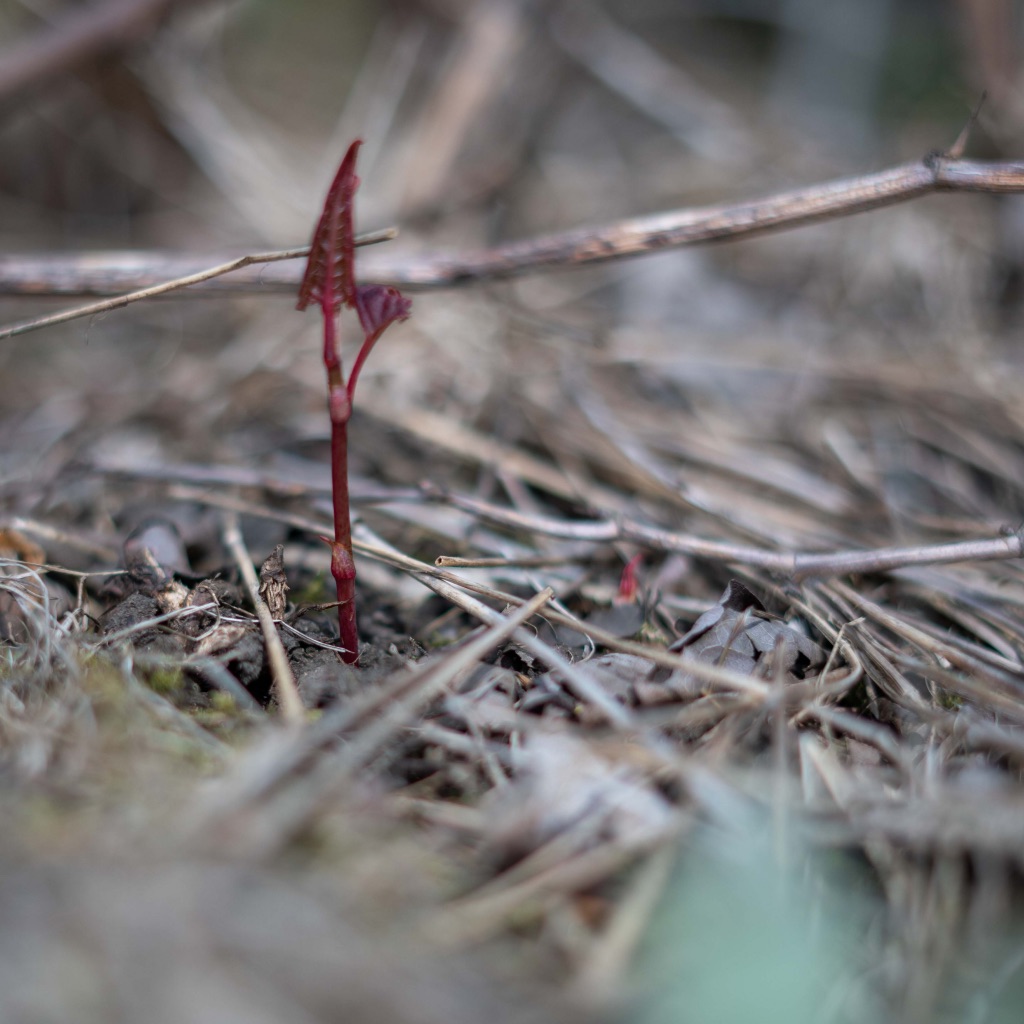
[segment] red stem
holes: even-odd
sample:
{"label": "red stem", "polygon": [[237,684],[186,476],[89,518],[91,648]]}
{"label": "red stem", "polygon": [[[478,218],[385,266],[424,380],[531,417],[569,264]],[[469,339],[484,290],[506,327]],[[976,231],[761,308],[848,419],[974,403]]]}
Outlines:
{"label": "red stem", "polygon": [[356,618],[355,583],[356,574],[352,553],[351,528],[347,463],[347,434],[348,416],[344,420],[332,421],[331,446],[332,486],[334,513],[334,539],[331,566],[336,585],[341,646],[346,649],[341,658],[346,664],[357,664],[359,659],[359,642]]}
{"label": "red stem", "polygon": [[366,337],[353,364],[347,386],[347,390],[350,403],[354,402],[354,394],[360,372],[365,361],[376,342],[383,332],[383,328]]}
{"label": "red stem", "polygon": [[347,428],[351,413],[351,405],[338,351],[335,315],[335,297],[329,288],[321,300],[324,328],[324,361],[328,383],[329,409],[331,424],[331,463],[334,522],[331,569],[336,585],[341,646],[345,649],[341,659],[348,664],[357,664],[360,655],[356,617],[355,582],[356,575],[352,549],[348,470],[348,447]]}

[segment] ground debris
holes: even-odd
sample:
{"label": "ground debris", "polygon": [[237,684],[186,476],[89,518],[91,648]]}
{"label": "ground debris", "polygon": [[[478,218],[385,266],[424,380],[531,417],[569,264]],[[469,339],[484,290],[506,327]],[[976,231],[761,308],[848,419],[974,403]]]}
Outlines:
{"label": "ground debris", "polygon": [[283,560],[284,544],[279,544],[263,563],[259,572],[260,586],[259,591],[269,608],[273,618],[279,619],[284,616],[287,605],[287,593],[289,589]]}
{"label": "ground debris", "polygon": [[[362,668],[341,665],[329,557],[331,466],[318,337],[295,312],[290,261],[265,263],[178,293],[3,342],[0,480],[0,1021],[481,1020],[572,1019],[537,996],[569,993],[588,1021],[725,1020],[711,997],[736,991],[754,1002],[736,1019],[771,1018],[806,981],[815,1022],[1019,1020],[1024,738],[1024,573],[1017,557],[1024,500],[1021,256],[1007,196],[960,196],[718,247],[686,247],[416,296],[416,315],[379,345],[363,372],[349,437]],[[854,62],[810,15],[795,34],[778,12],[756,22],[698,5],[494,3],[435,4],[307,6],[311,18],[286,18],[283,4],[183,5],[122,66],[124,39],[95,34],[70,77],[60,47],[25,45],[52,81],[44,102],[25,91],[6,107],[2,274],[59,267],[62,289],[122,290],[113,270],[157,284],[213,246],[310,237],[308,198],[320,190],[330,124],[374,124],[363,153],[368,216],[401,227],[401,240],[366,251],[366,283],[418,265],[443,274],[498,242],[581,229],[598,257],[631,234],[630,215],[750,199],[822,177],[853,139],[875,152],[921,152],[954,139],[965,116],[940,88],[916,113],[876,123],[870,111],[894,109],[889,64],[984,69],[995,95],[1011,64],[974,49],[1001,24],[947,38],[912,12],[860,33]],[[145,3],[42,6],[24,25],[54,41],[109,7],[166,7]],[[1019,158],[1014,104],[992,100],[987,145]],[[259,583],[274,620],[262,634],[238,572],[266,556]],[[637,970],[655,946],[682,1002],[672,1008]],[[542,608],[492,648],[487,636],[550,587]],[[46,282],[21,278],[33,299],[4,299],[9,322],[30,316]],[[301,697],[283,725],[273,687],[291,671]],[[254,558],[230,555],[220,527],[228,515]],[[899,174],[948,173],[949,160],[913,158]],[[860,929],[835,891],[868,911]],[[817,67],[853,88],[807,81]],[[107,256],[130,240],[154,251]],[[270,669],[266,639],[287,656]]]}
{"label": "ground debris", "polygon": [[759,600],[739,581],[731,580],[716,604],[701,615],[689,630],[667,649],[685,656],[741,672],[751,673],[766,655],[773,655],[773,667],[801,679],[809,669],[820,666],[825,660],[824,653],[819,646],[803,634],[768,614]]}
{"label": "ground debris", "polygon": [[512,785],[494,790],[481,806],[490,827],[486,831],[488,851],[503,864],[513,863],[558,836],[573,832],[576,851],[606,841],[642,846],[670,833],[678,820],[673,806],[630,764],[616,764],[567,732],[534,731],[518,750],[514,760],[515,780]]}

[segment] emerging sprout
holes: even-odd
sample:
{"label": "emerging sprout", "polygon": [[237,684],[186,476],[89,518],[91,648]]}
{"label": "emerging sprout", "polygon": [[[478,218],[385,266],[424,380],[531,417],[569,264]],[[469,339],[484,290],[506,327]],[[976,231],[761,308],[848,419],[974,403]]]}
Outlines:
{"label": "emerging sprout", "polygon": [[[395,288],[376,285],[360,286],[355,283],[354,262],[354,197],[359,181],[354,169],[361,140],[352,142],[330,187],[312,241],[297,307],[300,311],[312,303],[320,305],[323,321],[323,360],[327,376],[329,413],[331,422],[331,456],[334,538],[322,538],[332,547],[331,570],[336,584],[341,645],[345,650],[343,660],[350,664],[358,663],[358,639],[355,597],[355,569],[352,550],[348,473],[348,426],[358,377],[371,350],[388,325],[409,317],[412,303]],[[340,354],[336,320],[343,306],[356,311],[365,337],[346,381]]]}

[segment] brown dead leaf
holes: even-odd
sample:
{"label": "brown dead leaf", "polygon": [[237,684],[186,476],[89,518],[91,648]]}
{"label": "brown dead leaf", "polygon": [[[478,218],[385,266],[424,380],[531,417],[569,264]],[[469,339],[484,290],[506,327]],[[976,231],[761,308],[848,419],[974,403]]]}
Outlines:
{"label": "brown dead leaf", "polygon": [[271,554],[263,563],[260,572],[260,583],[259,592],[267,604],[273,618],[278,619],[283,618],[287,605],[287,594],[289,587],[284,567],[283,554],[284,546],[278,543]]}

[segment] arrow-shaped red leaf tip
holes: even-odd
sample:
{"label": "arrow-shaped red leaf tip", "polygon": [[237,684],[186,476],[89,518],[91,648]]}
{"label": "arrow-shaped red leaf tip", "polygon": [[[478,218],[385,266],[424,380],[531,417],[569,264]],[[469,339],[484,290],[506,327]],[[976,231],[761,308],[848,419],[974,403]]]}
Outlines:
{"label": "arrow-shaped red leaf tip", "polygon": [[314,233],[303,279],[300,286],[297,308],[303,310],[312,302],[318,303],[327,310],[333,310],[336,299],[351,307],[356,305],[354,269],[354,233],[353,200],[360,181],[355,173],[356,159],[363,140],[357,139],[352,142],[341,163],[326,197],[321,216]]}

